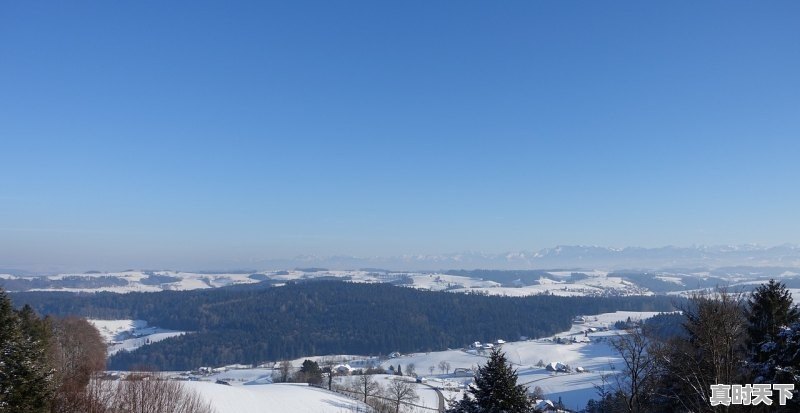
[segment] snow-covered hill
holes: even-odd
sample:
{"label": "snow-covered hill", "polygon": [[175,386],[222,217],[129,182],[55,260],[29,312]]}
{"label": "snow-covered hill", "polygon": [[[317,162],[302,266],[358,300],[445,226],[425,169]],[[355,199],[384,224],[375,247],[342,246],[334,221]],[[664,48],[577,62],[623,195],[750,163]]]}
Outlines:
{"label": "snow-covered hill", "polygon": [[[568,408],[583,408],[590,398],[596,398],[596,385],[601,385],[604,377],[620,372],[621,359],[607,343],[615,336],[624,332],[613,329],[615,321],[645,319],[656,314],[652,312],[619,312],[587,315],[568,330],[550,337],[534,340],[523,340],[508,337],[501,349],[517,371],[520,383],[528,386],[530,390],[537,386],[542,388],[547,398],[554,400],[561,399]],[[259,367],[237,366],[220,367],[211,372],[190,377],[185,373],[174,373],[175,377],[195,380],[185,382],[213,405],[219,413],[237,412],[292,413],[317,412],[343,413],[363,409],[363,405],[347,397],[304,385],[272,384],[270,378],[275,371],[273,365]],[[291,361],[294,370],[298,369],[305,358],[323,362],[328,359],[357,368],[379,366],[385,369],[401,367],[405,373],[413,368],[421,380],[415,386],[420,398],[415,404],[421,407],[412,411],[429,412],[439,405],[440,398],[460,398],[472,377],[472,370],[487,361],[487,351],[466,348],[434,352],[406,354],[380,358],[354,355],[326,356],[310,356]],[[557,373],[546,369],[546,365],[552,363],[569,366],[571,371]],[[398,376],[378,375],[374,376],[384,387]],[[352,376],[337,376],[334,384],[346,387]],[[231,385],[214,384],[217,380],[226,382]],[[447,363],[447,371],[441,370],[442,363]]]}
{"label": "snow-covered hill", "polygon": [[188,381],[184,385],[198,393],[203,400],[210,402],[217,413],[339,413],[362,412],[368,411],[363,403],[357,401],[336,393],[302,384],[278,384],[233,386],[217,384],[212,382]]}
{"label": "snow-covered hill", "polygon": [[96,327],[108,346],[108,356],[110,357],[120,351],[133,351],[143,346],[167,339],[185,334],[185,332],[169,330],[151,326],[148,326],[147,322],[142,320],[102,320],[90,319],[89,322]]}
{"label": "snow-covered hill", "polygon": [[688,291],[724,286],[747,290],[771,278],[785,282],[789,288],[800,288],[800,268],[788,267],[741,267],[677,269],[652,271],[632,270],[612,271],[592,269],[578,269],[495,271],[480,270],[470,271],[427,272],[372,270],[331,270],[318,268],[240,273],[201,273],[170,271],[133,271],[80,274],[61,274],[45,276],[0,275],[0,286],[9,291],[113,292],[117,293],[204,289],[237,286],[246,288],[258,284],[262,286],[280,286],[291,281],[325,280],[329,279],[361,283],[387,283],[426,290],[511,296],[525,296],[541,294],[568,296],[616,296],[684,293]]}

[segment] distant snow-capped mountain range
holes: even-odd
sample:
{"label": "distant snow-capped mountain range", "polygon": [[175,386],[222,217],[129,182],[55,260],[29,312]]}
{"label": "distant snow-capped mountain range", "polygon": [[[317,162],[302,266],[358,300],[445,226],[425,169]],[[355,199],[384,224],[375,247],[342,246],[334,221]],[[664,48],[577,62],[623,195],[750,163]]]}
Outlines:
{"label": "distant snow-capped mountain range", "polygon": [[653,248],[636,247],[614,248],[595,246],[560,246],[533,251],[520,251],[495,254],[479,252],[470,252],[434,255],[407,255],[388,257],[322,256],[300,256],[293,259],[256,261],[251,264],[259,268],[291,268],[299,266],[318,266],[336,269],[349,269],[370,267],[403,270],[480,269],[531,269],[554,268],[600,268],[609,270],[632,269],[716,268],[732,266],[755,266],[800,267],[800,246],[788,244],[770,247],[749,244],[741,245],[676,247],[672,246]]}
{"label": "distant snow-capped mountain range", "polygon": [[[123,268],[150,268],[205,272],[252,271],[318,267],[335,270],[378,269],[401,271],[436,271],[456,269],[484,269],[507,270],[544,269],[599,269],[608,271],[625,270],[695,270],[731,267],[771,267],[800,268],[800,245],[790,244],[767,246],[745,244],[743,245],[697,246],[684,247],[670,246],[653,248],[637,247],[613,248],[609,247],[574,245],[499,253],[473,252],[385,256],[363,256],[335,255],[331,256],[305,255],[284,259],[258,259],[230,261],[222,260],[204,264],[132,264]],[[72,265],[44,267],[38,265],[28,266],[0,263],[0,274],[14,274],[23,276],[50,275],[68,272],[83,272],[89,270],[118,272],[121,268],[95,268],[90,262],[88,269]]]}

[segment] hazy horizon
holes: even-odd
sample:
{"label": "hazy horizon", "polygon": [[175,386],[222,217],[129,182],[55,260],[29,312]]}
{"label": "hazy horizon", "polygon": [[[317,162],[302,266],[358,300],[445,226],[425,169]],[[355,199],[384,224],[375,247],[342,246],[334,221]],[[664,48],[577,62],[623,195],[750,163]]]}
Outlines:
{"label": "hazy horizon", "polygon": [[538,250],[558,245],[663,246],[799,243],[800,63],[800,3],[791,1],[675,3],[460,2],[383,4],[357,1],[269,3],[9,3],[0,5],[0,227],[0,268],[235,268],[234,264],[310,256],[388,257],[482,251],[493,253]]}
{"label": "hazy horizon", "polygon": [[592,245],[559,245],[536,250],[516,250],[496,252],[480,251],[466,251],[435,254],[415,254],[376,256],[338,255],[300,255],[292,257],[265,257],[239,261],[210,259],[203,264],[188,261],[182,262],[173,258],[169,261],[133,261],[101,264],[98,260],[95,264],[65,263],[46,265],[39,263],[23,263],[0,265],[0,272],[35,275],[97,271],[106,272],[143,271],[223,272],[230,271],[263,271],[290,270],[298,268],[323,268],[335,270],[357,270],[366,268],[396,271],[432,271],[488,269],[493,270],[599,269],[604,270],[673,270],[683,268],[759,267],[786,268],[800,268],[800,245],[787,243],[779,245],[742,244],[738,245],[704,245],[645,247],[638,246],[612,247]]}

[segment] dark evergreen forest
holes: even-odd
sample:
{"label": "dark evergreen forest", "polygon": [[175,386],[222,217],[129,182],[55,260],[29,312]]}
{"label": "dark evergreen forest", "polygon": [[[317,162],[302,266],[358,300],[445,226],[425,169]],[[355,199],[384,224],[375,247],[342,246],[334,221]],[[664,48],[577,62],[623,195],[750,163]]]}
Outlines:
{"label": "dark evergreen forest", "polygon": [[440,350],[460,347],[477,340],[516,339],[521,336],[540,337],[568,329],[574,316],[623,310],[636,311],[670,311],[674,309],[675,297],[620,297],[612,298],[540,296],[515,298],[425,291],[382,284],[362,284],[334,281],[319,281],[291,284],[280,287],[218,289],[125,294],[103,293],[84,294],[41,292],[13,293],[14,303],[29,304],[41,314],[68,315],[110,319],[144,319],[154,326],[193,332],[184,336],[152,344],[134,352],[119,354],[110,359],[110,369],[129,369],[135,366],[147,366],[165,370],[186,370],[205,365],[214,366],[233,363],[253,363],[312,355],[339,354],[386,354],[393,351],[408,352]]}

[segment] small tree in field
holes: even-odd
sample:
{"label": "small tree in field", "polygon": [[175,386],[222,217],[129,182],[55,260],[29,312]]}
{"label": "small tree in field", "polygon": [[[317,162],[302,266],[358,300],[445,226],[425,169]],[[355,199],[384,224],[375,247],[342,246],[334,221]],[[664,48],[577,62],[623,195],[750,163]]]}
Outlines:
{"label": "small tree in field", "polygon": [[290,373],[292,366],[291,361],[285,360],[279,363],[277,374],[277,380],[275,380],[283,383],[288,382],[290,377]]}
{"label": "small tree in field", "polygon": [[407,375],[412,376],[416,376],[415,368],[415,364],[413,363],[408,363],[405,370]]}
{"label": "small tree in field", "polygon": [[368,399],[373,396],[377,395],[381,389],[379,383],[375,379],[371,373],[364,372],[363,374],[357,376],[353,384],[355,393],[363,397],[364,403],[368,403]]}
{"label": "small tree in field", "polygon": [[395,408],[393,412],[399,413],[401,404],[403,404],[416,402],[419,398],[416,392],[416,388],[415,384],[409,382],[401,379],[394,379],[396,380],[391,380],[386,390],[387,398],[391,400]]}
{"label": "small tree in field", "polygon": [[532,407],[532,402],[527,395],[527,390],[525,386],[517,384],[517,374],[507,362],[505,354],[494,348],[486,365],[478,369],[474,383],[468,391],[472,396],[471,398],[466,395],[458,402],[450,406],[449,413],[495,412],[513,413],[528,413]]}
{"label": "small tree in field", "polygon": [[297,381],[301,382],[305,382],[312,385],[318,385],[322,383],[322,371],[319,366],[320,365],[316,362],[308,359],[303,362],[299,372]]}
{"label": "small tree in field", "polygon": [[449,371],[451,366],[449,362],[445,361],[440,361],[438,365],[439,368],[442,373],[446,373],[449,374]]}

